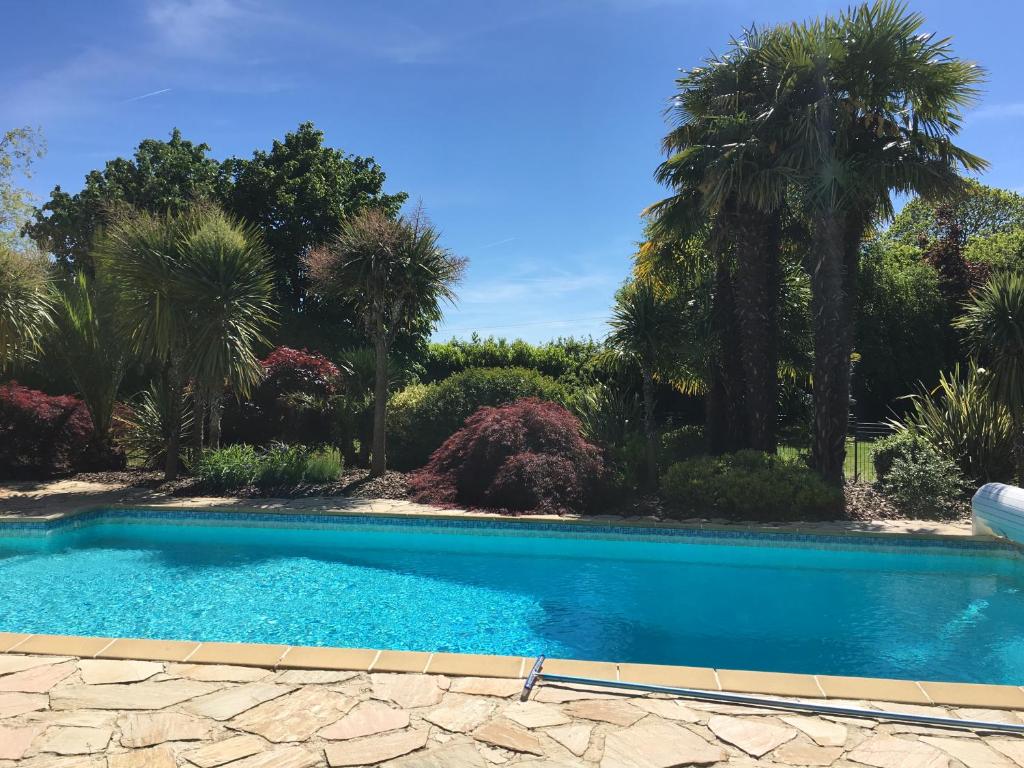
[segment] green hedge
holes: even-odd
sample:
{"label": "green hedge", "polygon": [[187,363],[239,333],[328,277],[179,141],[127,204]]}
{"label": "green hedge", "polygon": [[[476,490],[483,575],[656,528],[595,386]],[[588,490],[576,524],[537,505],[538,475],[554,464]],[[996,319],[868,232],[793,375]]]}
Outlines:
{"label": "green hedge", "polygon": [[924,518],[942,518],[958,515],[965,500],[968,486],[957,464],[938,450],[925,438],[912,430],[904,430],[876,442],[872,452],[880,490],[908,517]]}
{"label": "green hedge", "polygon": [[397,469],[411,469],[423,466],[436,449],[462,426],[466,419],[480,407],[504,405],[525,397],[534,397],[566,405],[567,392],[559,382],[534,370],[522,368],[479,368],[467,370],[436,383],[412,385],[393,396],[389,405],[388,422],[388,463]]}
{"label": "green hedge", "polygon": [[672,464],[661,479],[662,494],[670,506],[670,515],[681,517],[703,517],[750,521],[818,520],[833,519],[843,511],[842,492],[826,484],[802,462],[753,451],[741,451],[734,454],[697,457]]}
{"label": "green hedge", "polygon": [[336,481],[341,473],[342,461],[338,450],[334,448],[322,448],[313,450],[301,445],[275,444],[264,451],[247,444],[234,444],[221,449],[205,453],[196,466],[195,473],[204,488],[217,492],[229,492],[252,486],[263,489],[292,487],[303,483],[320,484]]}

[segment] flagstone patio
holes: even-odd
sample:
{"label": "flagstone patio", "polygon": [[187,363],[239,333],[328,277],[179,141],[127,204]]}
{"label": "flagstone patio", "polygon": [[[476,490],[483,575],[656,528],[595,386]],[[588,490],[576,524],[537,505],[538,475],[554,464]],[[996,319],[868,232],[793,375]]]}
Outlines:
{"label": "flagstone patio", "polygon": [[[489,768],[495,766],[626,768],[668,768],[672,766],[869,766],[879,768],[1024,768],[1024,738],[834,717],[823,717],[539,683],[528,702],[519,702],[522,680],[317,670],[274,670],[251,667],[0,654],[0,768],[313,768],[381,765],[405,768]],[[1022,723],[1024,713],[860,702],[850,705],[934,714],[967,719]]]}

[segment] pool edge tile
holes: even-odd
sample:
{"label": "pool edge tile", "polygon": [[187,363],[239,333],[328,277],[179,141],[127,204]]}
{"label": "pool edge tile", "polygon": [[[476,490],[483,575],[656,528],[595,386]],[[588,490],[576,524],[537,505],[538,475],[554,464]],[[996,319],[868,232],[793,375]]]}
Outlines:
{"label": "pool edge tile", "polygon": [[823,692],[814,676],[805,674],[761,671],[717,669],[717,677],[722,691],[806,698],[823,698]]}
{"label": "pool edge tile", "polygon": [[16,647],[21,644],[33,636],[32,634],[26,633],[0,632],[0,653],[15,652]]}
{"label": "pool edge tile", "polygon": [[590,661],[566,659],[545,659],[542,674],[561,675],[599,680],[618,680],[618,665],[612,662]]}
{"label": "pool edge tile", "polygon": [[291,646],[276,664],[276,669],[334,670],[353,671],[367,671],[378,652],[372,649],[342,648],[305,646]]}
{"label": "pool edge tile", "polygon": [[912,704],[929,705],[933,703],[916,682],[908,680],[841,676],[818,675],[814,677],[827,699],[873,700]]}
{"label": "pool edge tile", "polygon": [[16,646],[14,650],[20,654],[28,654],[74,656],[87,659],[92,658],[115,641],[111,638],[64,635],[54,635],[34,634]]}
{"label": "pool edge tile", "polygon": [[240,643],[218,642],[201,643],[185,660],[189,663],[202,664],[219,664],[237,666],[257,667],[274,669],[291,646],[280,644]]}
{"label": "pool edge tile", "polygon": [[1001,709],[1024,710],[1024,690],[1017,686],[1005,685],[921,681],[919,685],[936,705]]}
{"label": "pool edge tile", "polygon": [[423,671],[429,674],[440,674],[454,676],[473,676],[499,678],[521,678],[524,657],[475,654],[435,653],[431,658],[429,664]]}
{"label": "pool edge tile", "polygon": [[367,670],[372,673],[381,672],[395,672],[424,673],[435,654],[429,652],[409,651],[382,650],[375,657]]}
{"label": "pool edge tile", "polygon": [[105,659],[136,660],[182,662],[196,651],[201,643],[190,641],[139,639],[116,639],[107,646],[94,654],[92,658]]}
{"label": "pool edge tile", "polygon": [[712,668],[665,665],[658,665],[631,663],[619,663],[618,668],[618,679],[621,681],[672,687],[691,688],[714,691],[720,690],[715,672]]}

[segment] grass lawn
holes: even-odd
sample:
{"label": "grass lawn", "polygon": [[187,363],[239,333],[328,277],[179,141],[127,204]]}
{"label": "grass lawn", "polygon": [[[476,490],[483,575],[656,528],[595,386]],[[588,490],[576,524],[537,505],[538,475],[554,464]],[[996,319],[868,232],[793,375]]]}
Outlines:
{"label": "grass lawn", "polygon": [[[856,441],[852,438],[847,438],[844,465],[844,475],[849,481],[855,478],[860,482],[874,483],[876,479],[875,469],[871,457],[871,448],[874,441],[869,439],[861,439]],[[781,456],[794,458],[808,453],[810,449],[791,445],[779,445],[778,454]]]}

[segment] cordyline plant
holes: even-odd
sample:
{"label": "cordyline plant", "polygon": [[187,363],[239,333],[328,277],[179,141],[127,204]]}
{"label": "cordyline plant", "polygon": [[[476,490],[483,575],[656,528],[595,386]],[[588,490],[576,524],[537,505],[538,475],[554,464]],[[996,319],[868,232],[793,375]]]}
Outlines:
{"label": "cordyline plant", "polygon": [[442,302],[455,302],[454,287],[460,278],[466,262],[439,245],[439,234],[419,208],[409,216],[394,218],[376,208],[368,208],[348,220],[333,242],[309,252],[305,260],[314,291],[325,298],[338,300],[348,305],[360,319],[373,346],[375,356],[374,419],[371,476],[378,476],[386,470],[386,444],[385,429],[389,374],[389,353],[398,334],[418,332],[440,320]]}
{"label": "cordyline plant", "polygon": [[273,324],[273,277],[270,261],[256,231],[232,219],[214,206],[198,205],[179,215],[132,213],[119,218],[109,228],[95,255],[99,275],[118,289],[120,327],[133,353],[160,366],[169,409],[165,476],[172,480],[177,474],[184,385],[191,379],[196,407],[194,431],[201,430],[204,404],[210,404],[210,431],[214,446],[219,432],[220,397],[226,382],[245,396],[263,375],[256,350],[268,344],[264,334]]}

